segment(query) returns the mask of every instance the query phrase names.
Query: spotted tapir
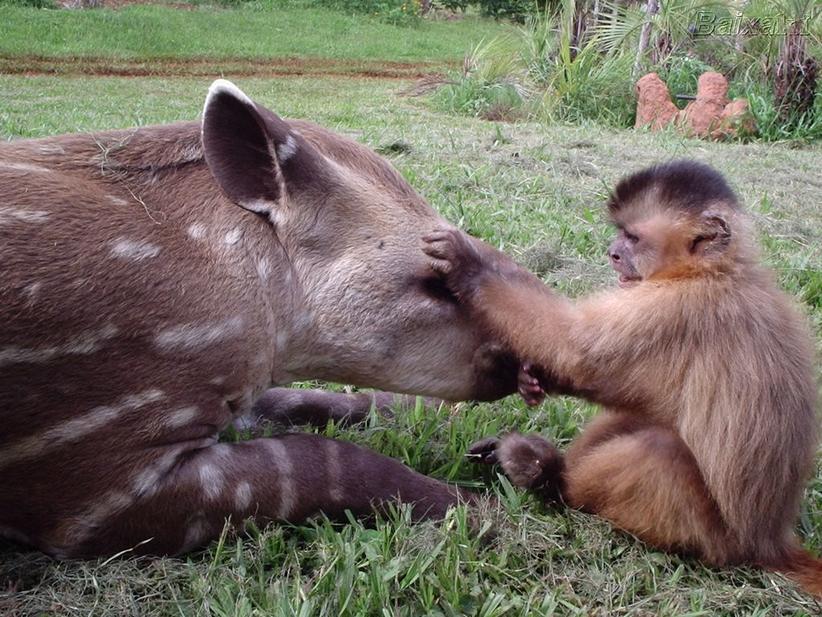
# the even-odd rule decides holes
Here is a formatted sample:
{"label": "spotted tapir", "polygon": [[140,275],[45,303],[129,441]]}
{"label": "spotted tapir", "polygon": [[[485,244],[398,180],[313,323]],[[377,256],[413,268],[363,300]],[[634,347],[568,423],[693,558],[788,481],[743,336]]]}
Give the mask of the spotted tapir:
{"label": "spotted tapir", "polygon": [[250,409],[266,387],[309,377],[452,399],[492,399],[515,390],[516,368],[506,353],[486,338],[431,273],[419,247],[421,234],[446,224],[388,163],[362,145],[308,122],[284,120],[248,97],[229,81],[217,80],[208,91],[202,121],[100,133],[14,141],[0,145],[0,533],[59,557],[105,556],[122,550],[174,554],[200,546],[219,533],[226,519],[297,522],[319,512],[338,518],[346,509],[363,516],[396,499],[413,504],[414,516],[439,516],[461,497],[456,489],[359,446],[310,434],[290,434],[235,443],[218,443],[219,432]]}

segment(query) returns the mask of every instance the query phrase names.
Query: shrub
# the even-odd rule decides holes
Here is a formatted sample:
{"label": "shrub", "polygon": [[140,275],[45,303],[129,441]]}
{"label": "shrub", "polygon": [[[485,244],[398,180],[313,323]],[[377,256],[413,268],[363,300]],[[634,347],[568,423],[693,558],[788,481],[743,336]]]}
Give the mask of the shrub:
{"label": "shrub", "polygon": [[6,5],[36,8],[45,9],[56,8],[56,3],[52,0],[0,0],[0,6]]}
{"label": "shrub", "polygon": [[572,122],[593,121],[615,126],[631,126],[635,115],[631,69],[632,58],[624,53],[601,54],[593,39],[579,49],[572,47],[572,37],[557,26],[557,18],[538,17],[533,19],[514,36],[495,40],[474,49],[465,60],[463,72],[434,94],[434,104],[449,110],[495,120],[506,120],[529,117]]}
{"label": "shrub", "polygon": [[676,99],[676,94],[696,95],[698,79],[701,74],[708,71],[714,71],[713,67],[698,59],[690,56],[680,56],[672,58],[664,65],[659,67],[657,71],[661,78],[667,85],[672,98],[679,108],[684,108],[689,101],[685,99]]}
{"label": "shrub", "polygon": [[536,5],[534,0],[478,0],[477,3],[482,13],[495,19],[506,18],[518,21],[524,21],[527,16],[535,12]]}
{"label": "shrub", "polygon": [[466,11],[473,2],[470,0],[435,0],[431,3],[436,7],[452,11]]}
{"label": "shrub", "polygon": [[777,103],[771,85],[760,81],[739,81],[731,84],[729,93],[730,97],[740,96],[748,99],[750,109],[756,121],[759,137],[766,141],[798,140],[809,141],[822,139],[822,88],[817,87],[813,107],[809,110],[800,113],[795,111],[790,113],[786,116],[784,111]]}
{"label": "shrub", "polygon": [[317,5],[349,13],[375,16],[389,23],[397,25],[412,25],[418,23],[421,16],[420,0],[316,0]]}

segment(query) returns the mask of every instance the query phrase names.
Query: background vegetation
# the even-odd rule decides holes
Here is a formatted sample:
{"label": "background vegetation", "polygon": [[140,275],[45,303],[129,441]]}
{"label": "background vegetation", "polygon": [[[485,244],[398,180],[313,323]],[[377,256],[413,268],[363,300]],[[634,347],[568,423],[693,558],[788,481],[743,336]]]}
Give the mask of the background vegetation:
{"label": "background vegetation", "polygon": [[[438,100],[401,95],[415,84],[407,76],[439,66],[456,70],[464,49],[496,48],[495,37],[516,32],[511,26],[470,15],[464,20],[426,19],[411,27],[388,24],[378,16],[351,16],[340,10],[281,4],[275,11],[250,5],[226,10],[204,7],[188,10],[149,6],[74,12],[0,6],[0,114],[0,138],[33,137],[197,118],[210,80],[222,71],[260,102],[286,116],[312,119],[387,154],[405,176],[445,217],[513,255],[563,293],[577,296],[613,282],[603,256],[610,234],[600,207],[609,189],[622,174],[654,162],[687,155],[713,164],[725,173],[748,206],[759,229],[765,259],[775,270],[782,286],[803,305],[822,353],[822,186],[819,177],[820,145],[805,139],[774,143],[713,143],[624,129],[607,115],[620,113],[619,96],[600,96],[588,102],[585,114],[523,115],[518,122],[502,123],[447,111]],[[329,427],[320,432],[369,446],[426,473],[484,491],[487,485],[500,502],[481,513],[488,525],[470,531],[464,510],[455,511],[445,523],[410,525],[402,512],[370,529],[358,523],[335,527],[322,520],[299,526],[272,526],[225,537],[202,551],[180,559],[123,559],[60,563],[11,544],[0,545],[0,615],[212,615],[216,616],[527,615],[818,615],[822,606],[780,576],[751,569],[712,570],[695,561],[656,552],[597,518],[562,509],[547,509],[491,473],[485,475],[462,456],[475,439],[509,430],[538,431],[565,446],[595,410],[573,398],[552,398],[533,411],[511,396],[495,403],[398,410],[394,419],[372,416],[362,427]],[[809,549],[822,550],[822,469],[809,484],[798,529]],[[701,69],[685,54],[676,73],[685,83]],[[633,63],[615,55],[615,70],[631,72]],[[512,91],[528,102],[535,98],[515,80]],[[566,75],[568,86],[582,83],[582,68]],[[404,74],[374,78],[375,70],[395,70],[400,65]],[[607,85],[609,70],[587,83]],[[140,67],[139,78],[121,76]]]}
{"label": "background vegetation", "polygon": [[[695,95],[698,75],[710,69],[724,74],[730,82],[730,98],[747,97],[762,140],[822,138],[822,79],[817,79],[822,51],[822,12],[813,0],[753,0],[741,3],[731,0],[673,0],[640,2],[613,0],[561,0],[555,4],[530,13],[526,23],[515,32],[475,46],[460,72],[452,74],[434,100],[444,109],[492,118],[536,117],[548,121],[594,121],[618,127],[633,126],[635,110],[634,85],[639,76],[654,70],[667,82],[672,95]],[[679,99],[680,108],[688,101]]]}

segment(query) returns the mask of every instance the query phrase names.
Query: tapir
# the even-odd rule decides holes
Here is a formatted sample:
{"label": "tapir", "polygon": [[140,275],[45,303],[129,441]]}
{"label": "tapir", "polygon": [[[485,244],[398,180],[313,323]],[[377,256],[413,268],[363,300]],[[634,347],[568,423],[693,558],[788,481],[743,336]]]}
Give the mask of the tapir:
{"label": "tapir", "polygon": [[60,558],[84,558],[121,552],[179,554],[203,545],[220,533],[227,519],[299,522],[321,513],[329,517],[368,516],[394,502],[409,503],[415,518],[438,517],[466,496],[454,487],[418,473],[395,460],[353,444],[308,433],[291,433],[236,442],[220,442],[221,431],[252,410],[266,414],[266,389],[304,379],[319,379],[453,400],[498,398],[516,389],[516,362],[472,321],[429,268],[419,243],[422,234],[448,225],[386,160],[354,141],[306,121],[285,120],[254,101],[232,83],[218,79],[208,91],[201,121],[10,142],[0,145],[0,534]]}

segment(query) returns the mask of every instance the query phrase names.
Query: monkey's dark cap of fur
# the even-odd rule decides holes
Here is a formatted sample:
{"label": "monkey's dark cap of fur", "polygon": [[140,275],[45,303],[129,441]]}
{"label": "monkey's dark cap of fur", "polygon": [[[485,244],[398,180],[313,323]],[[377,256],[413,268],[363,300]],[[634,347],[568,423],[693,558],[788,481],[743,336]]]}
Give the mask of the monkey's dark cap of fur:
{"label": "monkey's dark cap of fur", "polygon": [[733,206],[737,204],[736,196],[720,173],[708,165],[690,160],[677,160],[647,168],[620,180],[607,203],[610,213],[615,214],[639,198],[647,191],[657,188],[659,204],[698,213],[708,205],[720,201]]}

